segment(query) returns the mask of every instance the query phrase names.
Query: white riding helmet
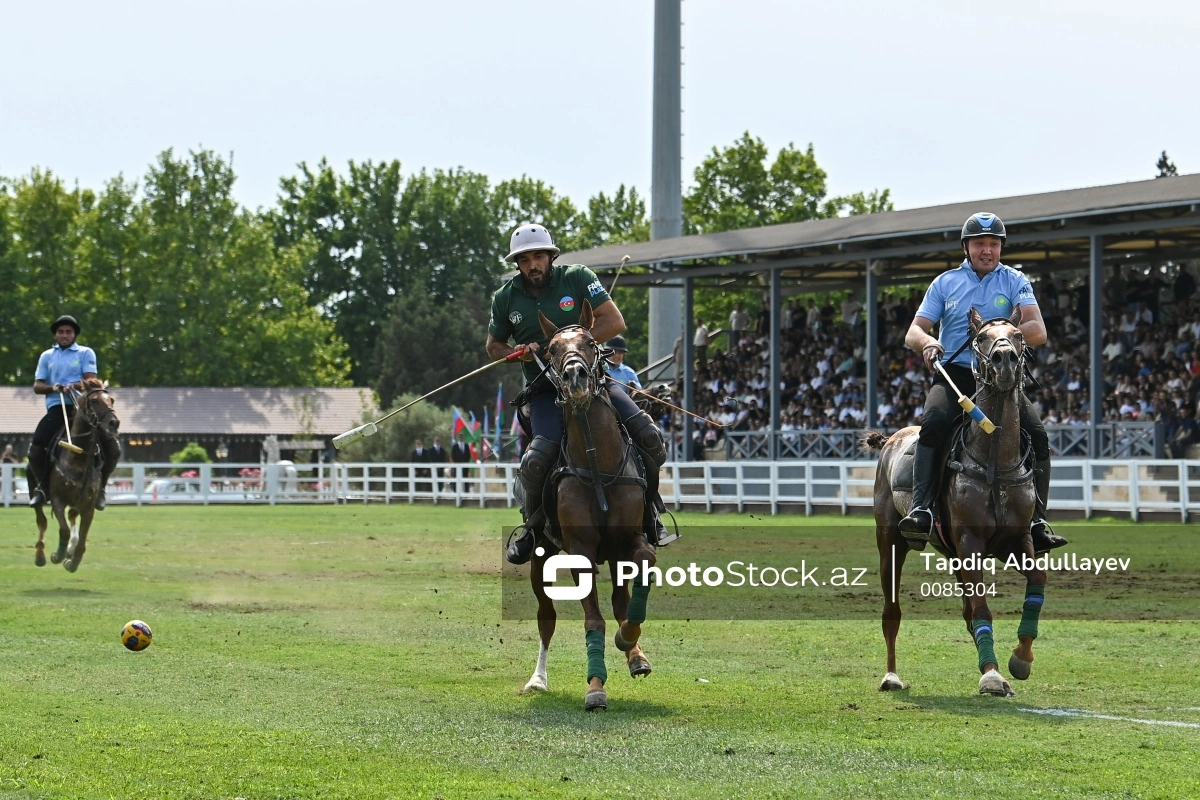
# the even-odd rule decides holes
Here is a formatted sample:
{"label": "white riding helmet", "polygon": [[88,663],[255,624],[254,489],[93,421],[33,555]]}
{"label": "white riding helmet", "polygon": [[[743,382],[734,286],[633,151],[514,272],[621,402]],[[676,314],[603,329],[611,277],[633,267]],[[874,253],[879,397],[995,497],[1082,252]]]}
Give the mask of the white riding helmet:
{"label": "white riding helmet", "polygon": [[504,260],[511,263],[515,262],[517,255],[523,252],[537,250],[546,250],[551,252],[551,260],[561,252],[554,244],[550,233],[544,226],[533,223],[528,223],[517,228],[512,234],[510,240],[510,251]]}

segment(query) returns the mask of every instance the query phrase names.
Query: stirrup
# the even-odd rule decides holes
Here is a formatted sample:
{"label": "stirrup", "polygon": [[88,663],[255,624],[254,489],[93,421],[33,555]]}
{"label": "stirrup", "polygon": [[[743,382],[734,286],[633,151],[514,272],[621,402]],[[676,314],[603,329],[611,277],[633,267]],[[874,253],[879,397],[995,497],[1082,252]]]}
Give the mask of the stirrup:
{"label": "stirrup", "polygon": [[508,562],[514,565],[523,565],[531,559],[536,545],[537,532],[545,518],[540,508],[530,519],[513,529],[506,547],[505,557]]}
{"label": "stirrup", "polygon": [[671,516],[674,532],[666,527],[657,511],[652,514],[653,526],[653,534],[654,540],[650,542],[656,549],[667,546],[681,538],[682,534],[678,532],[678,524],[673,515],[664,509],[664,512]]}
{"label": "stirrup", "polygon": [[107,504],[106,491],[105,487],[101,487],[98,492],[94,505],[94,509],[97,511],[101,511],[105,509]]}
{"label": "stirrup", "polygon": [[28,507],[39,507],[43,505],[47,502],[47,498],[40,487],[35,489],[29,500]]}
{"label": "stirrup", "polygon": [[905,538],[928,542],[933,540],[933,514],[931,509],[923,506],[915,506],[910,511],[908,515],[900,520],[898,527]]}
{"label": "stirrup", "polygon": [[1031,522],[1030,533],[1035,555],[1042,555],[1055,548],[1065,546],[1069,542],[1063,537],[1056,534],[1047,519],[1041,517]]}

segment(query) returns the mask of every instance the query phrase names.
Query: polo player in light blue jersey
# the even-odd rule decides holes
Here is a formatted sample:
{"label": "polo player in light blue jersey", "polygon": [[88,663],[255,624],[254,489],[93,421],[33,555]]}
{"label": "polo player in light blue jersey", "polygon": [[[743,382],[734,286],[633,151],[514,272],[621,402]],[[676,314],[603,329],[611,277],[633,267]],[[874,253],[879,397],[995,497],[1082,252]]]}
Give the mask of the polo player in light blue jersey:
{"label": "polo player in light blue jersey", "polygon": [[[940,274],[930,285],[908,331],[904,343],[921,354],[927,368],[935,372],[934,362],[944,357],[947,351],[957,353],[951,362],[942,364],[952,380],[967,397],[977,391],[970,347],[963,347],[969,335],[968,314],[974,307],[985,320],[1010,317],[1015,307],[1020,310],[1020,331],[1027,345],[1039,346],[1047,342],[1047,331],[1030,282],[1024,274],[1000,262],[1001,251],[1007,237],[1004,223],[997,215],[980,211],[968,218],[963,226],[960,241],[965,257],[959,267]],[[949,438],[964,415],[946,378],[937,372],[925,399],[923,421],[915,455],[912,511],[898,523],[901,531],[909,539],[929,541],[933,535],[933,506],[941,481],[941,468]],[[1067,540],[1053,533],[1046,519],[1051,464],[1048,437],[1041,420],[1024,392],[1020,392],[1020,426],[1030,438],[1033,451],[1037,504],[1030,531],[1035,552],[1040,554],[1067,544]],[[933,325],[939,325],[938,338],[931,336]]]}
{"label": "polo player in light blue jersey", "polygon": [[[91,348],[77,344],[80,327],[74,316],[62,315],[49,326],[56,340],[56,345],[40,354],[35,373],[34,393],[45,396],[46,413],[36,427],[29,450],[29,467],[26,471],[30,489],[30,507],[42,506],[48,499],[51,464],[49,449],[56,435],[64,430],[64,416],[61,404],[66,403],[67,418],[73,420],[75,411],[73,391],[83,391],[83,380],[98,378],[96,353]],[[121,452],[118,440],[101,438],[103,460],[101,485],[95,505],[95,510],[104,510],[106,503],[105,489],[109,477],[119,462]]]}
{"label": "polo player in light blue jersey", "polygon": [[606,373],[617,382],[615,386],[629,395],[631,393],[627,386],[641,390],[642,386],[636,372],[630,367],[624,363],[624,357],[628,348],[624,337],[619,335],[609,340],[606,345],[612,352],[607,358],[605,366]]}

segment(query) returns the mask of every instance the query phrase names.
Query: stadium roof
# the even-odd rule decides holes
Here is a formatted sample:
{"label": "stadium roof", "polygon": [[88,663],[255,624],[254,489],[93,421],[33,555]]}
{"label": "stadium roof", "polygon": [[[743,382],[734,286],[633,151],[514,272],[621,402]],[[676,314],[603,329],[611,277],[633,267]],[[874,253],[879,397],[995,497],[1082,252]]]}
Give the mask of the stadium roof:
{"label": "stadium roof", "polygon": [[879,273],[904,280],[946,269],[960,262],[959,236],[963,220],[976,211],[993,211],[1005,221],[1009,235],[1004,262],[1043,271],[1087,266],[1091,235],[1103,235],[1106,260],[1135,257],[1161,261],[1193,257],[1200,251],[1200,173],[1105,186],[968,202],[860,216],[826,219],[604,247],[562,254],[560,263],[584,263],[599,271],[616,268],[627,253],[632,266],[645,265],[644,274],[623,274],[622,285],[651,285],[682,276],[701,278],[751,274],[773,268],[784,268],[784,279],[840,280],[862,277],[868,260],[879,261]]}
{"label": "stadium roof", "polygon": [[[376,413],[374,393],[368,388],[216,388],[180,387],[176,388],[112,388],[123,434],[188,435],[212,434],[266,436],[270,434],[311,438],[332,436],[362,424],[364,412]],[[0,434],[30,434],[45,413],[44,397],[35,395],[29,386],[0,386]]]}

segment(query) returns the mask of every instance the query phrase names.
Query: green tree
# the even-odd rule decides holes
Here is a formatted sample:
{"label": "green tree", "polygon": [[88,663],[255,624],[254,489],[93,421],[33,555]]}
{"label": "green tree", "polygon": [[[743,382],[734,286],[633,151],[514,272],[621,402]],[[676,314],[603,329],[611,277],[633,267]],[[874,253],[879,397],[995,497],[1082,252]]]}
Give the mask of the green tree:
{"label": "green tree", "polygon": [[768,165],[769,153],[764,141],[745,132],[733,145],[722,149],[715,148],[694,171],[695,185],[688,190],[683,198],[685,231],[689,233],[705,233],[808,220],[839,215],[891,210],[889,191],[856,194],[826,201],[826,173],[817,163],[813,145],[802,151],[789,142]]}
{"label": "green tree", "polygon": [[88,299],[88,308],[83,321],[86,326],[85,342],[97,352],[101,377],[120,383],[124,381],[138,382],[138,365],[128,361],[125,349],[128,336],[138,312],[129,300],[143,252],[142,241],[145,230],[145,215],[136,198],[137,186],[119,176],[107,183],[103,191],[86,205],[81,221],[82,233],[75,255],[75,274]]}
{"label": "green tree", "polygon": [[[416,405],[392,417],[380,426],[376,434],[349,445],[338,453],[339,460],[346,462],[408,462],[415,439],[421,439],[428,447],[434,436],[441,436],[445,445],[449,450],[452,412],[427,401]],[[407,393],[397,397],[387,410],[392,411],[421,396],[415,393]],[[364,413],[363,422],[371,421],[372,417]]]}
{"label": "green tree", "polygon": [[552,187],[542,181],[523,176],[519,179],[504,181],[498,184],[493,191],[493,205],[496,211],[497,227],[502,243],[507,244],[508,237],[515,228],[524,223],[539,223],[548,228],[557,241],[572,242],[582,222],[581,215],[569,198],[560,197]]}
{"label": "green tree", "polygon": [[[170,463],[179,464],[212,463],[212,460],[204,447],[196,442],[188,442],[182,449],[169,455]],[[179,476],[184,470],[180,468],[173,468],[170,472],[170,476]]]}
{"label": "green tree", "polygon": [[645,202],[635,188],[628,188],[622,183],[611,198],[602,192],[589,200],[586,214],[578,217],[579,227],[575,231],[567,230],[560,238],[560,247],[565,250],[581,250],[613,244],[650,241],[650,227]]}
{"label": "green tree", "polygon": [[29,176],[9,184],[0,203],[4,244],[0,246],[0,274],[4,281],[3,316],[0,320],[0,379],[9,384],[32,384],[38,353],[54,343],[48,327],[57,314],[72,313],[83,317],[82,310],[88,303],[88,294],[73,271],[75,250],[78,245],[84,193],[79,190],[66,191],[61,180],[48,171],[34,170]]}
{"label": "green tree", "polygon": [[[488,363],[484,347],[490,308],[481,298],[448,304],[421,292],[410,292],[397,298],[378,338],[375,364],[377,376],[375,387],[384,405],[390,405],[395,398],[406,392],[423,394],[471,372]],[[520,373],[517,367],[500,366],[471,380],[445,390],[436,397],[438,405],[457,407],[474,412],[481,418],[485,408],[493,413],[498,382],[505,382],[505,395],[509,400],[520,390]]]}
{"label": "green tree", "polygon": [[1158,172],[1155,178],[1172,177],[1178,174],[1176,166],[1169,159],[1166,151],[1164,149],[1156,165]]}
{"label": "green tree", "polygon": [[234,175],[228,163],[210,151],[193,152],[188,159],[176,159],[166,150],[150,170],[145,181],[145,251],[129,282],[128,302],[131,310],[123,353],[137,372],[130,375],[141,385],[256,386],[345,385],[347,369],[343,344],[329,323],[310,307],[302,280],[302,262],[297,253],[310,253],[313,245],[303,243],[283,254],[274,249],[270,222],[238,207],[231,197]]}

